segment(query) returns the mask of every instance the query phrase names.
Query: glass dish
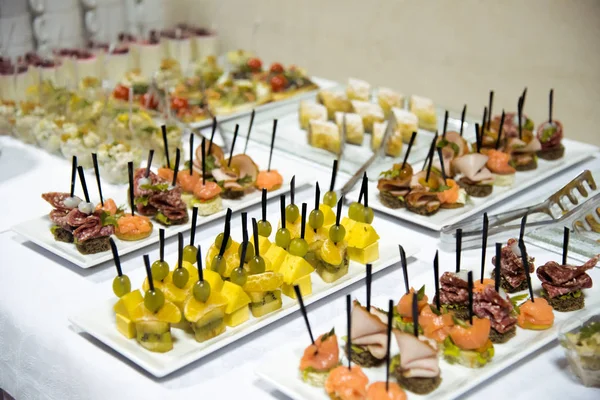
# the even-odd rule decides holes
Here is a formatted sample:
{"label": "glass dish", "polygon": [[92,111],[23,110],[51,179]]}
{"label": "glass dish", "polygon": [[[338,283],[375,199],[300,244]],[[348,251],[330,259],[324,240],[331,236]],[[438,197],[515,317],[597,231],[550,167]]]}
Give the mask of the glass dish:
{"label": "glass dish", "polygon": [[585,386],[592,387],[600,387],[600,314],[594,314],[595,311],[590,310],[589,312],[581,314],[566,321],[561,325],[559,332],[559,340],[561,345],[564,349],[571,371]]}

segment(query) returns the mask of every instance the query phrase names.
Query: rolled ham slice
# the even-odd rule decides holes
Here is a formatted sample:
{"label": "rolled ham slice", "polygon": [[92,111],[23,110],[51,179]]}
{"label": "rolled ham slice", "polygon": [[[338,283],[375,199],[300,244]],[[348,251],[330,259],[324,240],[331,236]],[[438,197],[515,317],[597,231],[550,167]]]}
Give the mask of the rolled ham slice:
{"label": "rolled ham slice", "polygon": [[495,179],[493,175],[485,166],[488,160],[488,156],[478,153],[470,153],[458,158],[454,159],[452,164],[456,171],[464,176],[471,181],[476,182],[481,182]]}
{"label": "rolled ham slice", "polygon": [[400,352],[400,367],[404,376],[409,377],[429,378],[438,376],[440,374],[439,363],[437,355],[437,349],[429,341],[418,338],[411,334],[395,330],[393,332],[396,339]]}
{"label": "rolled ham slice", "polygon": [[385,358],[387,346],[387,328],[386,324],[382,322],[380,318],[368,312],[366,308],[362,306],[355,300],[352,312],[351,339],[353,344],[366,347],[369,352],[376,358],[381,359]]}
{"label": "rolled ham slice", "polygon": [[508,143],[508,148],[514,153],[533,153],[538,151],[542,149],[542,145],[538,139],[534,137],[528,144],[526,142],[518,138],[511,138]]}

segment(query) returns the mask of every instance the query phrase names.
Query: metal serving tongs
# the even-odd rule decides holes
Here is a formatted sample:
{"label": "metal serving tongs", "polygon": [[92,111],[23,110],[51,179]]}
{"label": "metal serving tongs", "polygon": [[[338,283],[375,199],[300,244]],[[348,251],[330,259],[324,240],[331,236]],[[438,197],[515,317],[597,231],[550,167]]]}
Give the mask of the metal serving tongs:
{"label": "metal serving tongs", "polygon": [[[488,238],[494,235],[506,234],[510,231],[518,231],[520,227],[520,221],[522,217],[527,216],[526,228],[532,228],[559,223],[565,224],[585,206],[590,202],[600,202],[600,192],[581,204],[573,192],[576,189],[582,197],[589,197],[588,189],[584,186],[585,182],[593,192],[597,187],[590,170],[585,170],[567,184],[539,204],[489,216]],[[455,242],[456,229],[462,228],[463,248],[470,248],[480,245],[480,240],[482,233],[482,225],[480,216],[478,215],[455,224],[443,227],[441,233],[441,241],[444,246],[453,246]]]}
{"label": "metal serving tongs", "polygon": [[378,159],[385,155],[385,150],[387,146],[389,139],[394,131],[396,127],[396,120],[392,112],[387,122],[387,126],[380,146],[373,154],[357,171],[344,185],[341,190],[341,196],[345,196],[348,192],[349,193],[359,180],[362,179],[363,175],[373,163]]}

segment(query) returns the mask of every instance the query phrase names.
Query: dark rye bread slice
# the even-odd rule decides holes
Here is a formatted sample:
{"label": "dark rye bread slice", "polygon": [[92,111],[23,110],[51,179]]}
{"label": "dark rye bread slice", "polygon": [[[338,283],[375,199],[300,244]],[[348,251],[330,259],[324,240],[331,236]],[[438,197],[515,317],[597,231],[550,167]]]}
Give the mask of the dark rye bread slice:
{"label": "dark rye bread slice", "polygon": [[579,297],[575,297],[569,296],[565,298],[556,297],[551,299],[548,294],[544,289],[542,292],[542,297],[546,299],[551,306],[552,306],[554,310],[562,312],[567,312],[579,310],[584,308],[584,298],[583,293],[580,293]]}
{"label": "dark rye bread slice", "polygon": [[389,192],[385,191],[380,191],[379,196],[381,203],[385,206],[389,208],[394,209],[404,208],[405,204],[404,200],[399,199],[398,197],[393,195]]}
{"label": "dark rye bread slice", "polygon": [[57,226],[53,226],[51,230],[56,241],[58,241],[68,243],[72,243],[74,242],[74,238],[72,233],[65,229],[61,227]]}
{"label": "dark rye bread slice", "polygon": [[527,171],[537,169],[537,161],[535,157],[532,157],[531,161],[529,163],[525,164],[518,164],[513,167],[518,171]]}
{"label": "dark rye bread slice", "polygon": [[393,371],[393,375],[397,380],[400,385],[405,389],[416,394],[426,394],[430,393],[436,389],[440,385],[442,380],[440,375],[434,377],[428,378],[410,377],[412,378],[405,377],[401,374],[399,367]]}
{"label": "dark rye bread slice", "polygon": [[[357,352],[353,349],[351,352],[351,361],[362,367],[370,368],[378,366],[382,364],[386,359],[379,359],[375,357],[365,348],[363,352]],[[345,350],[346,355],[347,357],[347,350]]]}
{"label": "dark rye bread slice", "polygon": [[235,200],[239,199],[244,196],[244,191],[236,190],[225,190],[219,195],[224,199]]}
{"label": "dark rye bread slice", "polygon": [[[512,287],[505,279],[501,274],[501,287],[508,293],[513,293],[528,290],[527,282],[524,278],[520,285],[516,287]],[[495,271],[492,271],[491,275],[491,279],[495,280]]]}
{"label": "dark rye bread slice", "polygon": [[493,328],[490,330],[490,334],[489,337],[492,343],[496,344],[500,344],[505,343],[509,340],[516,335],[516,326],[512,326],[514,327],[504,333],[500,333],[494,329]]}
{"label": "dark rye bread slice", "polygon": [[110,243],[108,235],[103,237],[93,238],[80,243],[76,243],[76,247],[78,251],[82,254],[94,254],[110,250]]}
{"label": "dark rye bread slice", "polygon": [[556,160],[562,158],[564,155],[565,147],[561,144],[558,146],[554,147],[543,150],[541,150],[537,152],[537,156],[545,160]]}
{"label": "dark rye bread slice", "polygon": [[436,208],[428,209],[425,205],[421,207],[415,207],[410,204],[411,203],[406,203],[406,209],[412,212],[420,215],[427,216],[432,215],[438,212],[439,208],[439,206]]}
{"label": "dark rye bread slice", "polygon": [[463,177],[458,182],[459,186],[465,190],[467,194],[473,197],[486,197],[490,195],[493,190],[493,186],[490,184],[473,184]]}

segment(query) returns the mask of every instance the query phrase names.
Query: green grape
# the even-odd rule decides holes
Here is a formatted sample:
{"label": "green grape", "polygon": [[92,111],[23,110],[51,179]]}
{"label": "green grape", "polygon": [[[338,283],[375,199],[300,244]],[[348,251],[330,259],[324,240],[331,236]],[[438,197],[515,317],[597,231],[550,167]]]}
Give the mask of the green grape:
{"label": "green grape", "polygon": [[[245,258],[244,262],[247,263],[251,260],[254,255],[254,246],[250,243],[248,242],[246,250]],[[240,258],[242,253],[243,243],[239,246],[238,250],[238,254]]]}
{"label": "green grape", "polygon": [[369,207],[364,207],[363,210],[363,221],[361,222],[364,222],[368,224],[371,224],[374,218],[374,211]]}
{"label": "green grape", "polygon": [[337,205],[337,194],[333,191],[329,191],[324,194],[323,201],[323,203],[333,208]]}
{"label": "green grape", "polygon": [[287,221],[291,223],[295,223],[299,217],[300,213],[298,207],[294,204],[289,204],[286,208],[285,210],[286,220]]}
{"label": "green grape", "polygon": [[338,243],[343,241],[345,237],[346,232],[344,226],[340,224],[341,225],[332,225],[329,231],[329,237],[334,243]]}
{"label": "green grape", "polygon": [[260,256],[254,256],[249,262],[249,270],[251,275],[264,273],[266,269],[266,267],[264,259]]}
{"label": "green grape", "polygon": [[310,212],[309,217],[309,224],[313,229],[317,229],[323,226],[324,222],[324,215],[322,211],[318,209],[315,209]]}
{"label": "green grape", "polygon": [[197,248],[196,247],[191,245],[188,245],[184,247],[183,252],[183,260],[188,262],[192,264],[196,263],[197,252]]}
{"label": "green grape", "polygon": [[170,269],[168,263],[165,261],[156,260],[152,265],[151,268],[153,279],[156,281],[161,281],[165,279],[165,278],[168,274]]}
{"label": "green grape", "polygon": [[269,237],[272,232],[272,228],[270,223],[266,220],[260,220],[262,221],[258,221],[257,228],[258,226],[258,231],[259,235],[265,237]]}
{"label": "green grape", "polygon": [[219,256],[221,255],[217,255],[213,258],[211,266],[211,270],[218,273],[219,273],[222,277],[225,272],[227,268],[226,262],[224,258],[225,257]]}
{"label": "green grape", "polygon": [[162,306],[164,305],[165,301],[164,295],[160,289],[156,288],[153,290],[149,290],[145,293],[144,300],[145,307],[151,312],[155,313],[159,311]]}
{"label": "green grape", "polygon": [[195,299],[200,302],[206,302],[210,296],[211,290],[211,289],[210,285],[208,281],[197,281],[194,285],[193,290],[193,294]]}
{"label": "green grape", "polygon": [[114,278],[112,286],[114,294],[119,298],[123,296],[131,291],[131,284],[130,280],[127,275],[121,275]]}
{"label": "green grape", "polygon": [[213,257],[212,263],[210,265],[210,269],[213,271],[218,272],[225,269],[226,267],[225,262],[225,258],[217,254],[217,255]]}
{"label": "green grape", "polygon": [[235,284],[241,286],[242,286],[246,283],[247,279],[247,272],[242,268],[236,268],[231,272],[230,281]]}
{"label": "green grape", "polygon": [[305,256],[308,251],[309,246],[306,240],[300,238],[296,238],[291,241],[289,249],[289,253],[296,256],[303,257]]}
{"label": "green grape", "polygon": [[348,210],[348,214],[349,218],[358,222],[364,222],[363,219],[364,216],[363,213],[364,206],[360,203],[358,202],[354,202],[352,203],[351,203]]}
{"label": "green grape", "polygon": [[286,228],[282,228],[277,231],[275,239],[276,245],[277,245],[285,249],[287,249],[291,241],[291,235],[290,231]]}
{"label": "green grape", "polygon": [[173,277],[172,275],[173,282],[176,287],[181,289],[184,288],[187,283],[189,279],[189,274],[188,270],[184,268],[178,267],[173,272]]}
{"label": "green grape", "polygon": [[[215,244],[218,250],[219,248],[220,250],[224,237],[224,233],[219,233],[221,234],[218,234],[215,240]],[[229,249],[232,243],[232,240],[230,236],[226,245],[226,249]]]}

